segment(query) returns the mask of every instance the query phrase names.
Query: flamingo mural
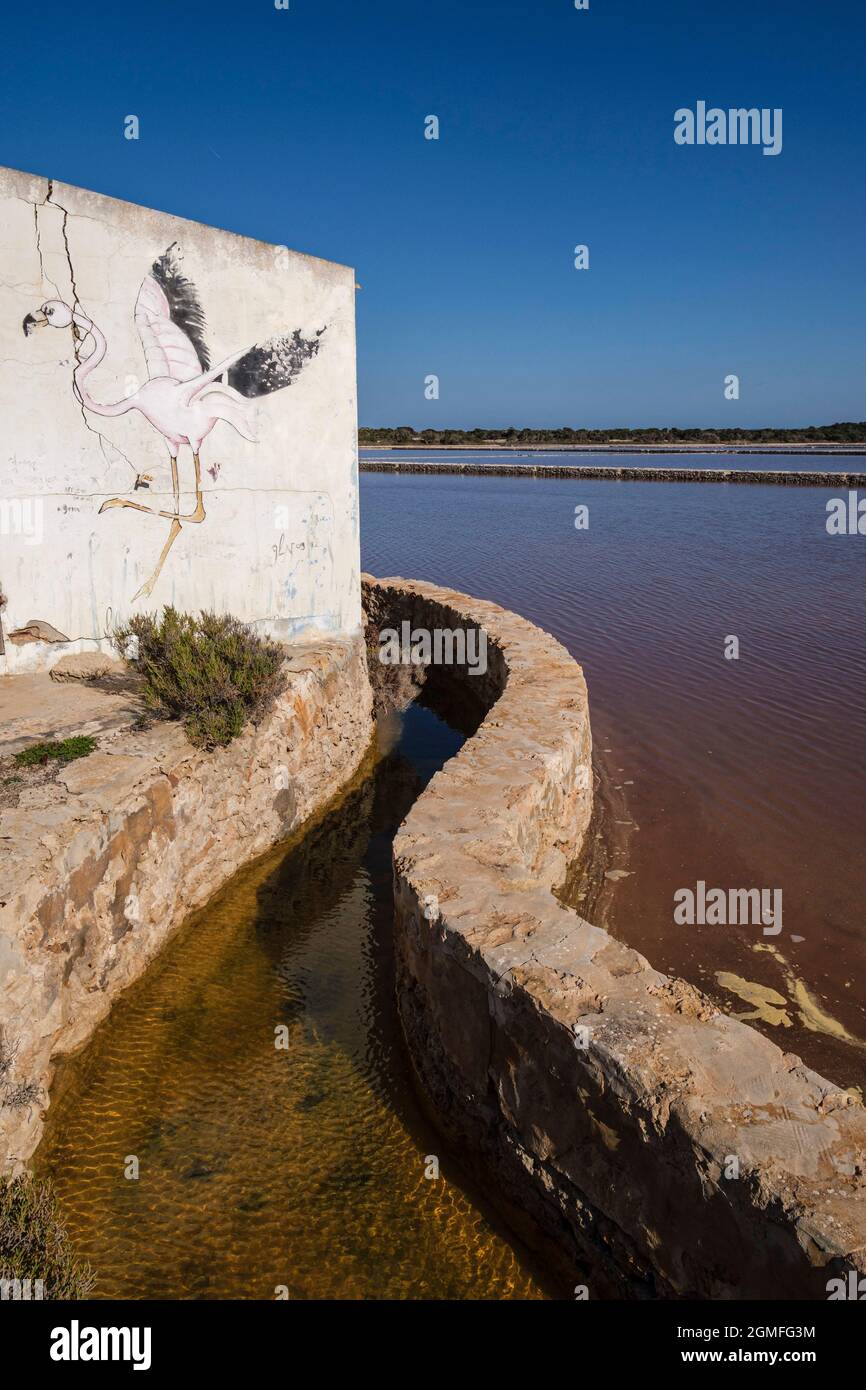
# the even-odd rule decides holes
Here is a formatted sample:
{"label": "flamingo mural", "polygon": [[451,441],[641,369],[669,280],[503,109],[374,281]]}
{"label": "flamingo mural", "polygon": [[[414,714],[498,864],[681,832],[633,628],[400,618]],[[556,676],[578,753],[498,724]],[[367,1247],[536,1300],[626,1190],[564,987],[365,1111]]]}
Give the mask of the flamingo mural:
{"label": "flamingo mural", "polygon": [[[85,383],[104,358],[108,347],[104,335],[76,301],[75,308],[58,299],[46,301],[37,312],[28,314],[22,324],[25,336],[42,327],[71,328],[78,344],[91,337],[94,347],[86,358],[79,358],[73,374],[73,390],[83,408],[103,417],[116,417],[137,410],[164,438],[169,449],[174,503],[173,510],[160,510],[127,498],[110,498],[101,505],[99,514],[118,507],[170,520],[170,531],[153,572],[132,600],[150,595],[183,524],[201,524],[206,518],[202,489],[200,452],[202,443],[221,420],[245,439],[255,442],[255,399],[289,386],[318,351],[326,326],[307,339],[297,329],[234,353],[212,366],[205,338],[205,316],[194,284],[182,274],[180,246],[174,242],[153,264],[143,280],[135,303],[134,320],[144,353],[148,379],[136,392],[112,404],[94,400]],[[181,514],[178,457],[183,445],[191,449],[194,471],[195,506],[191,512]],[[147,488],[152,476],[142,471],[136,477],[134,489]]]}

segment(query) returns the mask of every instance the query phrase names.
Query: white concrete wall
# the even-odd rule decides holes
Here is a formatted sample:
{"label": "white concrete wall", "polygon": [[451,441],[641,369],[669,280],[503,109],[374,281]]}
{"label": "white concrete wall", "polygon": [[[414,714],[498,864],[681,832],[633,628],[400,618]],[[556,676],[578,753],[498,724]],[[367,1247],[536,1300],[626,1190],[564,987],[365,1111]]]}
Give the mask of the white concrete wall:
{"label": "white concrete wall", "polygon": [[[5,650],[0,667],[6,673],[50,667],[66,651],[109,649],[108,633],[132,612],[177,607],[231,612],[284,639],[357,631],[360,621],[354,310],[354,274],[351,269],[35,176],[0,169],[0,415],[3,435],[0,483],[0,587],[8,600],[0,613]],[[161,431],[135,408],[113,419],[85,407],[77,396],[72,374],[93,349],[94,336],[45,325],[25,335],[22,321],[49,300],[63,301],[100,330],[108,344],[104,359],[87,378],[86,390],[100,404],[124,400],[148,383],[148,369],[133,314],[144,277],[173,242],[204,311],[211,362],[296,329],[310,341],[324,328],[317,349],[289,385],[241,406],[256,413],[254,443],[221,418],[200,445],[205,520],[183,522],[150,595],[134,597],[154,571],[172,522],[122,505],[99,511],[112,498],[174,513],[169,444]],[[192,449],[184,442],[178,451],[181,516],[196,512]],[[70,641],[17,643],[9,636],[35,619],[48,624]],[[151,474],[150,487],[134,489],[137,474]]]}

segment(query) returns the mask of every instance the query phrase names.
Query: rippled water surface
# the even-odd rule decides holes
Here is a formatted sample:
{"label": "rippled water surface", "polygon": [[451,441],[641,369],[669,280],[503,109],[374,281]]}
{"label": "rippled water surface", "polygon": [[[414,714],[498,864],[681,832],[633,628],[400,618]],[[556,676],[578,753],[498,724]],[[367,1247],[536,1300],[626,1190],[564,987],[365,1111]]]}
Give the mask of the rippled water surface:
{"label": "rippled water surface", "polygon": [[[61,1070],[38,1167],[54,1176],[75,1249],[91,1261],[97,1276],[96,1297],[272,1298],[280,1285],[294,1298],[541,1298],[556,1290],[539,1281],[527,1255],[509,1241],[477,1192],[467,1186],[418,1111],[398,1034],[393,990],[390,846],[394,830],[430,776],[458,747],[462,739],[429,711],[415,706],[406,715],[399,741],[373,774],[295,846],[281,847],[240,874],[172,940],[145,976],[125,994],[84,1051]],[[442,1160],[439,1180],[424,1177],[432,1154]],[[123,1175],[131,1155],[139,1160],[138,1180]]]}
{"label": "rippled water surface", "polygon": [[[583,664],[588,682],[597,764],[608,815],[604,832],[615,880],[608,880],[596,914],[660,968],[684,975],[711,992],[724,1008],[751,1021],[839,1084],[866,1086],[866,850],[864,846],[866,719],[866,537],[827,536],[824,511],[832,489],[498,477],[363,474],[362,479],[362,563],[375,574],[401,574],[443,583],[513,608],[552,632]],[[782,932],[770,937],[758,926],[677,926],[673,919],[674,893],[701,880],[709,887],[782,889]],[[859,468],[858,460],[801,460],[800,466]],[[744,460],[701,455],[698,466],[745,466]],[[589,506],[589,530],[574,529],[575,505]],[[725,639],[739,637],[740,660],[724,660]]]}

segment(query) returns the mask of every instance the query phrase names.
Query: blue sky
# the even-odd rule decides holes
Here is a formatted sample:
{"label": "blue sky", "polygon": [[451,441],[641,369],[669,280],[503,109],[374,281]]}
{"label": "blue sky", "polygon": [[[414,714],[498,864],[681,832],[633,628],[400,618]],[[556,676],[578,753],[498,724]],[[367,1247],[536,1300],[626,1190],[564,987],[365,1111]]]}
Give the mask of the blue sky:
{"label": "blue sky", "polygon": [[[584,13],[569,0],[295,0],[283,12],[269,0],[60,4],[52,0],[5,10],[0,89],[0,162],[354,265],[357,269],[360,423],[439,426],[793,425],[866,418],[866,240],[864,236],[866,19],[861,0],[659,0],[592,0]],[[703,100],[718,106],[783,108],[783,150],[776,158],[754,147],[679,147],[673,142],[674,110]],[[440,119],[440,140],[424,140],[424,119],[434,113]],[[573,247],[590,247],[590,270],[575,271]],[[724,377],[740,376],[740,400],[724,400]],[[127,114],[140,117],[140,140],[123,139]],[[440,377],[440,400],[425,400],[424,379]]]}

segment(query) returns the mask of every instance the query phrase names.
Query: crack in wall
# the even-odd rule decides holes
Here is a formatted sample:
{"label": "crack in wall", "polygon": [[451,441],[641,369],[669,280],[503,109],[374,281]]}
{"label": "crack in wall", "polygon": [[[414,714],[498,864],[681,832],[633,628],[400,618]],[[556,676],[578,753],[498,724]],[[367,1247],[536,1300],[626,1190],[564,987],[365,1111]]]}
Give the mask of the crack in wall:
{"label": "crack in wall", "polygon": [[[36,247],[42,282],[51,284],[59,297],[59,290],[56,284],[47,274],[45,268],[42,250],[38,216],[39,212],[39,206],[34,203],[34,219]],[[49,181],[49,195],[51,185]]]}
{"label": "crack in wall", "polygon": [[[130,572],[139,562],[137,539],[121,545],[109,520],[95,519],[101,502],[115,492],[133,497],[131,482],[123,484],[120,459],[137,475],[135,463],[88,417],[101,418],[121,391],[124,372],[136,370],[142,378],[141,353],[132,313],[136,284],[114,279],[115,256],[122,255],[125,229],[110,213],[90,218],[81,210],[80,191],[44,177],[17,184],[27,196],[10,193],[20,244],[22,282],[8,287],[22,297],[21,316],[51,298],[72,306],[77,319],[76,331],[67,340],[65,327],[58,333],[40,332],[35,344],[24,337],[24,359],[11,352],[4,361],[17,367],[13,377],[36,393],[21,414],[21,457],[13,456],[17,496],[45,498],[46,514],[56,508],[57,535],[66,557],[57,556],[60,568],[76,563],[71,552],[80,534],[89,534],[85,586],[71,577],[62,600],[73,619],[60,625],[69,636],[60,649],[109,641],[110,622],[99,612],[105,584],[116,602]],[[271,453],[239,446],[234,438],[215,454],[225,471],[219,482],[205,476],[203,492],[217,498],[229,493],[222,509],[234,547],[253,538],[262,555],[253,558],[255,616],[246,620],[258,626],[274,626],[288,643],[298,639],[298,629],[310,629],[316,640],[334,641],[344,627],[341,604],[353,601],[351,577],[336,574],[334,557],[344,520],[334,502],[340,478],[333,479],[334,496],[320,484],[303,487],[275,483]],[[88,350],[83,325],[92,313],[98,320],[97,334],[121,338],[100,376],[93,408],[83,402],[85,386],[90,400],[93,339]],[[157,450],[142,411],[119,428],[145,469]],[[147,498],[152,508],[167,505],[172,497],[162,468]],[[86,432],[98,439],[103,466],[71,420],[79,412]],[[265,457],[261,483],[251,485],[243,478],[250,470],[248,460]],[[46,421],[47,444],[37,444],[34,421],[40,410],[57,418]],[[331,458],[311,461],[310,473],[335,472]],[[45,581],[53,603],[57,581],[49,566]],[[225,486],[228,468],[242,476],[239,485]],[[83,306],[78,277],[90,291],[90,307]],[[21,342],[18,311],[13,311],[16,344]],[[60,194],[72,194],[73,209],[59,203]],[[72,399],[62,381],[71,373]],[[288,615],[293,605],[311,610]],[[18,578],[31,579],[20,564]],[[339,451],[353,457],[355,451],[344,446]],[[0,557],[0,570],[13,559]],[[67,276],[62,286],[53,272]],[[32,217],[34,243],[28,243]],[[57,316],[68,323],[69,311]]]}
{"label": "crack in wall", "polygon": [[[79,337],[77,328],[73,327],[74,344],[73,349],[77,366],[73,370],[73,393],[79,404],[83,422],[88,431],[98,438],[104,460],[110,467],[113,461],[106,452],[106,445],[122,458],[137,478],[139,471],[126,454],[97,428],[90,424],[80,390],[75,380],[75,372],[81,364],[80,350],[84,339]],[[73,309],[83,307],[78,293],[68,234],[68,220],[70,215],[67,209],[53,200],[54,184],[53,179],[48,179],[48,190],[43,206],[49,205],[62,213],[61,232],[73,297]],[[38,208],[34,205],[36,220],[37,247],[42,267],[42,259],[38,228]],[[45,275],[43,269],[43,279],[47,279],[49,284],[55,284]]]}

